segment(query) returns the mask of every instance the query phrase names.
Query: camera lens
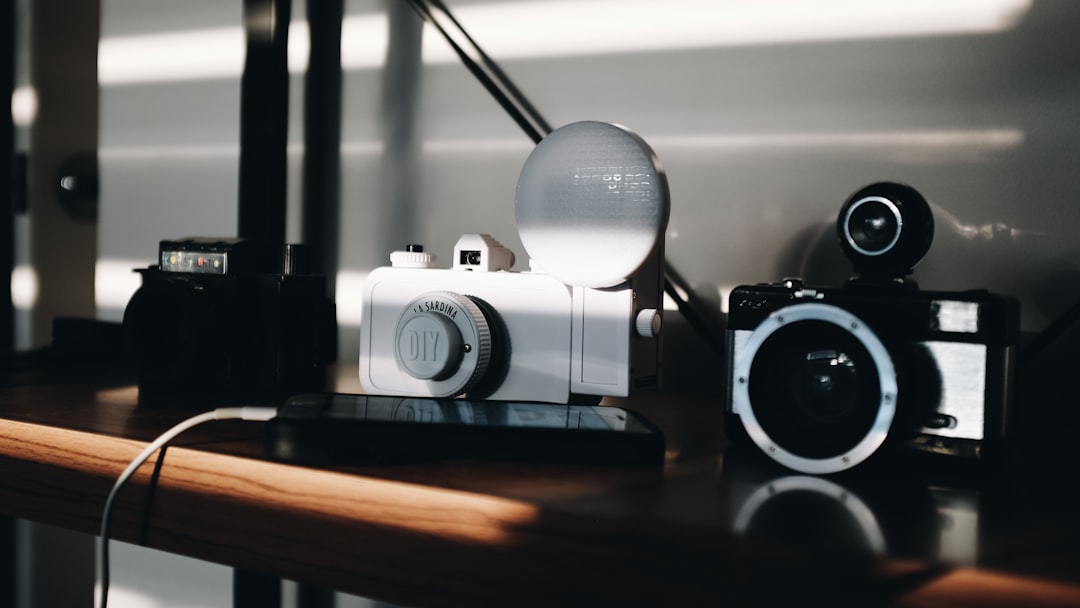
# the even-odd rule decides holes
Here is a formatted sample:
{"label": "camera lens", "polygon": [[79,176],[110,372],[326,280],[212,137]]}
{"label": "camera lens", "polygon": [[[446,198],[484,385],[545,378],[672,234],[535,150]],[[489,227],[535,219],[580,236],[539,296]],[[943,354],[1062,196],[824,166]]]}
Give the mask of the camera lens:
{"label": "camera lens", "polygon": [[773,313],[750,334],[737,354],[733,367],[732,405],[751,439],[771,457],[792,469],[810,473],[830,473],[850,468],[868,458],[883,443],[894,418],[897,389],[895,369],[888,351],[876,336],[860,319],[840,308],[820,303],[805,303],[787,307]]}
{"label": "camera lens", "polygon": [[423,383],[424,392],[436,397],[453,397],[468,392],[484,379],[490,367],[493,348],[493,325],[477,301],[469,296],[447,291],[426,293],[410,301],[404,308],[395,330],[394,355],[399,370],[407,376]]}
{"label": "camera lens", "polygon": [[853,410],[859,391],[860,377],[852,356],[835,349],[825,349],[807,353],[796,361],[799,367],[796,372],[806,399],[807,413],[825,422],[836,420]]}
{"label": "camera lens", "polygon": [[907,276],[928,251],[933,238],[934,225],[932,212],[929,205],[919,192],[909,186],[882,181],[863,188],[850,197],[840,210],[837,225],[838,236],[844,253],[853,263],[856,275],[863,279],[890,280]]}
{"label": "camera lens", "polygon": [[762,428],[777,442],[796,455],[811,458],[821,458],[844,453],[856,446],[869,431],[876,417],[880,394],[873,361],[865,349],[849,334],[833,325],[818,321],[808,321],[793,324],[776,332],[762,344],[750,373],[750,398]]}
{"label": "camera lens", "polygon": [[902,219],[896,206],[886,199],[878,197],[869,197],[857,201],[849,210],[845,225],[846,235],[855,250],[865,255],[873,256],[883,254],[893,247],[899,239],[902,225]]}

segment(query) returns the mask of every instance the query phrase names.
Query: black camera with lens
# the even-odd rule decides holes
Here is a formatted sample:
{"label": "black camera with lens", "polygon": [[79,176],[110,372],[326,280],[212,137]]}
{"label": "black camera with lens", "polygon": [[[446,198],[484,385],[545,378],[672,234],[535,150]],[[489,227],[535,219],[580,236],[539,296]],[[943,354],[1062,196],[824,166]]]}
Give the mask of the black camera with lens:
{"label": "black camera with lens", "polygon": [[307,249],[301,245],[279,245],[251,239],[202,237],[160,241],[158,264],[135,270],[142,275],[142,284],[129,301],[122,319],[127,349],[136,372],[141,398],[200,392],[226,392],[257,396],[321,390],[325,387],[327,365],[336,359],[336,313],[333,301],[327,297],[326,277],[309,272]]}
{"label": "black camera with lens", "polygon": [[982,291],[922,291],[907,276],[928,250],[933,236],[933,216],[927,201],[913,188],[895,183],[876,183],[857,192],[842,206],[837,223],[839,241],[856,272],[842,288],[813,288],[793,279],[774,284],[736,287],[730,295],[728,329],[729,370],[727,426],[730,439],[747,438],[773,460],[791,469],[814,475],[847,471],[878,453],[911,451],[947,455],[975,461],[988,459],[1010,436],[1014,365],[1019,339],[1019,304],[1015,299]]}

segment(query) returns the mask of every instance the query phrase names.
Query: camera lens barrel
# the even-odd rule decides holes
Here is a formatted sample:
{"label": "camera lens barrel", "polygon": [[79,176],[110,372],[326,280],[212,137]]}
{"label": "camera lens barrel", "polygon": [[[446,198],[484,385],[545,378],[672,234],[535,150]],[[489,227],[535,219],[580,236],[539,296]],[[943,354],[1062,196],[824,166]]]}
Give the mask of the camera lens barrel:
{"label": "camera lens barrel", "polygon": [[732,369],[732,411],[737,414],[751,440],[768,456],[794,470],[812,474],[827,474],[846,470],[866,460],[883,444],[895,417],[898,388],[897,373],[888,350],[870,327],[852,313],[829,304],[812,302],[790,305],[772,313],[755,328],[737,352]]}
{"label": "camera lens barrel", "polygon": [[433,397],[453,397],[468,391],[483,379],[488,370],[493,348],[493,332],[489,320],[479,305],[471,297],[448,291],[426,293],[408,303],[398,321],[395,334],[394,355],[398,368],[408,376],[424,382]]}
{"label": "camera lens barrel", "polygon": [[853,194],[841,208],[837,222],[838,236],[844,253],[852,262],[857,276],[866,279],[890,280],[907,276],[928,251],[933,240],[934,224],[932,212],[925,198],[915,189],[905,185],[891,182],[879,182],[866,187]]}

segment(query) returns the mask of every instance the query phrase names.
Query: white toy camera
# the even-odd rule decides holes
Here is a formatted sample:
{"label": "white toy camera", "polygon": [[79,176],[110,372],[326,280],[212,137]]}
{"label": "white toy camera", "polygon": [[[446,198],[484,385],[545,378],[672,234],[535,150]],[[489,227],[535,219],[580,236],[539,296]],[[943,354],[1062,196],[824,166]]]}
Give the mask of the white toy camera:
{"label": "white toy camera", "polygon": [[586,120],[552,131],[530,154],[519,177],[515,203],[519,237],[530,255],[530,272],[512,272],[515,255],[487,234],[464,234],[454,248],[452,269],[434,268],[436,257],[415,246],[391,253],[391,266],[378,268],[369,275],[364,288],[359,365],[360,383],[367,394],[482,398],[567,403],[573,395],[626,396],[638,389],[658,387],[661,367],[661,324],[664,234],[670,211],[666,177],[658,160],[643,139],[621,126]]}

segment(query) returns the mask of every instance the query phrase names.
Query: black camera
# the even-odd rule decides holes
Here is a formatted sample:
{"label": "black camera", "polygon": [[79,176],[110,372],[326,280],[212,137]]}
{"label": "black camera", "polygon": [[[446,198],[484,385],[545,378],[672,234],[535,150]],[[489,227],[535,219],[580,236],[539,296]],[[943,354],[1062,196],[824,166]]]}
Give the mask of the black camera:
{"label": "black camera", "polygon": [[123,319],[126,344],[137,375],[141,397],[207,391],[234,391],[254,395],[272,395],[324,389],[327,365],[336,359],[336,313],[333,301],[326,296],[326,277],[308,272],[307,249],[301,245],[279,245],[251,239],[227,238],[187,238],[160,242],[158,264],[135,270],[142,275],[142,284],[129,301]]}
{"label": "black camera", "polygon": [[853,261],[856,273],[842,288],[812,288],[793,278],[776,284],[736,287],[729,297],[728,348],[729,352],[728,433],[731,438],[747,437],[773,460],[800,472],[822,474],[844,471],[893,446],[975,460],[983,459],[1010,436],[1014,365],[1019,339],[1019,305],[1015,299],[982,291],[922,291],[906,276],[929,248],[933,230],[932,211],[923,197],[909,186],[881,182],[860,190],[845,203],[838,217],[838,235],[846,255]]}

